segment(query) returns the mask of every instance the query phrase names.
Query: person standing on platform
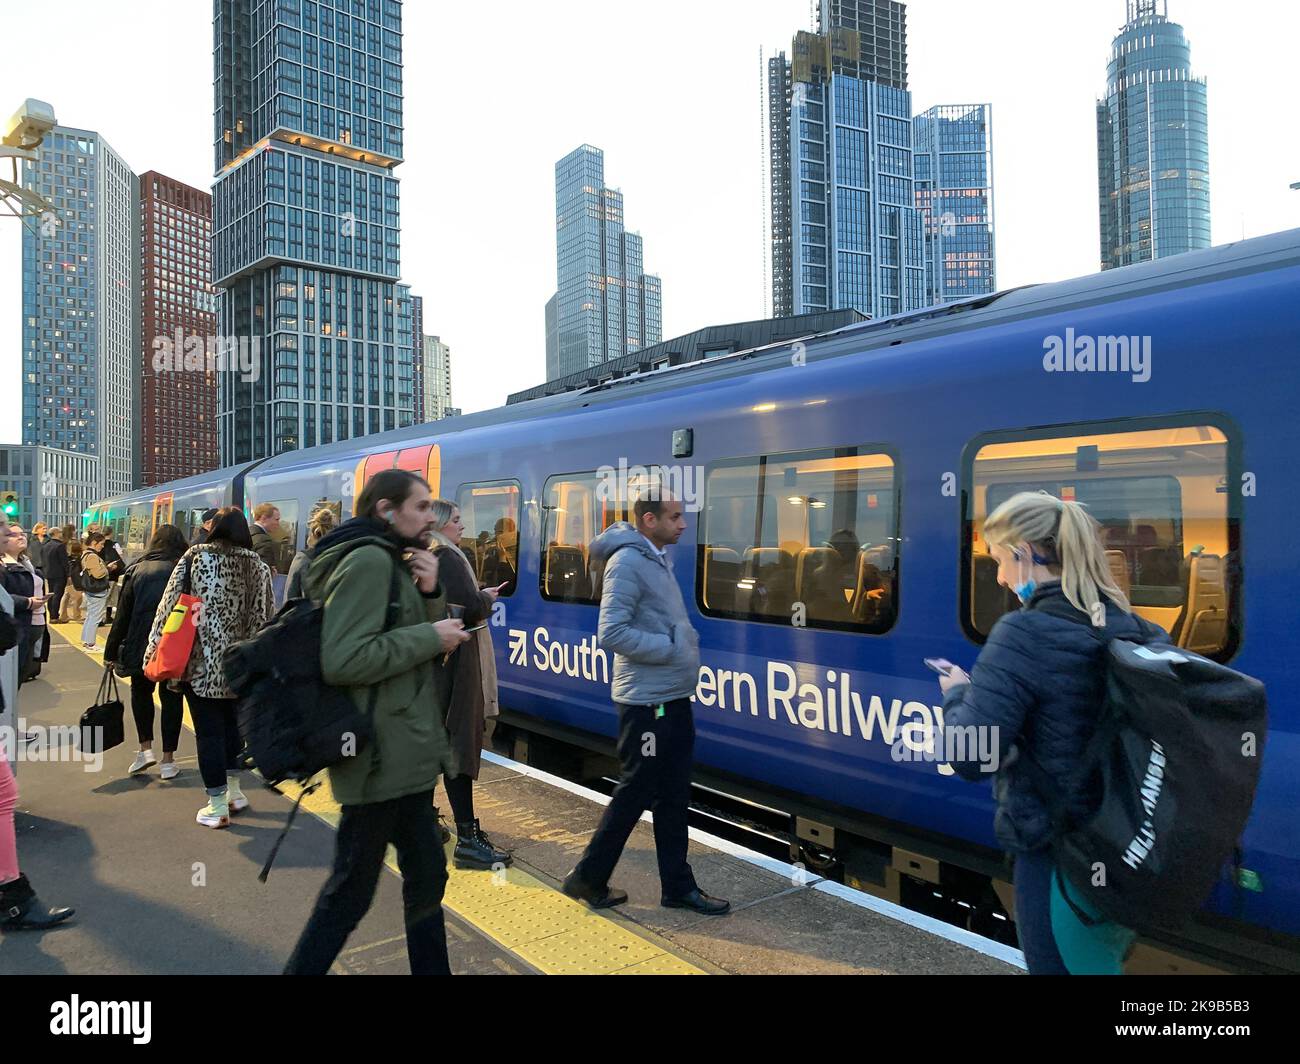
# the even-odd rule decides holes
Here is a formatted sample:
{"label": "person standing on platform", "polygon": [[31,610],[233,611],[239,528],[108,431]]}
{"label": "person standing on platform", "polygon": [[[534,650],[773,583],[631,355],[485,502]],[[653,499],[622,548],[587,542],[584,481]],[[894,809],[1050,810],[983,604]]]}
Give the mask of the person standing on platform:
{"label": "person standing on platform", "polygon": [[200,544],[206,542],[211,532],[218,510],[214,508],[208,508],[202,515],[202,521],[201,526],[195,537],[194,545]]}
{"label": "person standing on platform", "polygon": [[44,648],[47,637],[45,621],[45,604],[48,598],[44,591],[43,572],[31,561],[26,534],[20,526],[6,524],[0,548],[0,578],[13,600],[19,632],[19,669],[20,683],[24,683],[40,674],[42,661],[48,660],[48,651]]}
{"label": "person standing on platform", "polygon": [[80,623],[84,620],[83,611],[83,594],[81,585],[83,544],[74,534],[69,538],[65,536],[67,547],[67,563],[68,581],[61,607],[61,623]]}
{"label": "person standing on platform", "polygon": [[[139,742],[138,751],[128,771],[135,775],[158,762],[153,753],[154,695],[157,685],[143,675],[144,653],[158,606],[173,571],[187,549],[183,533],[175,525],[162,524],[155,532],[145,555],[128,568],[124,577],[118,615],[110,631],[104,651],[105,664],[116,664],[118,674],[130,677],[131,705]],[[183,719],[182,694],[165,682],[158,691],[162,708],[161,723],[163,753],[160,775],[163,780],[172,780],[180,773],[175,761]]]}
{"label": "person standing on platform", "polygon": [[290,567],[286,582],[285,601],[304,596],[303,582],[309,563],[311,550],[328,534],[338,526],[338,518],[332,506],[324,505],[317,508],[309,517],[305,550],[297,553]]}
{"label": "person standing on platform", "polygon": [[400,469],[385,469],[371,478],[357,497],[357,515],[318,543],[304,583],[308,596],[324,605],[320,659],[325,683],[347,687],[358,709],[372,707],[374,734],[371,741],[328,771],[332,792],[342,808],[332,872],[284,971],[291,975],[326,974],[349,936],[370,908],[389,844],[394,845],[402,877],[407,949],[411,974],[450,974],[442,900],[448,877],[433,801],[437,779],[450,761],[434,663],[469,639],[460,619],[446,619],[438,561],[428,548],[434,527],[430,486],[421,476]]}
{"label": "person standing on platform", "polygon": [[253,511],[254,523],[251,529],[252,548],[274,573],[278,571],[278,547],[273,534],[279,531],[281,518],[279,509],[272,503],[263,503],[256,506]]}
{"label": "person standing on platform", "polygon": [[82,631],[82,647],[91,650],[96,649],[96,633],[104,613],[111,580],[109,571],[102,554],[104,538],[102,533],[95,531],[88,534],[85,547],[81,554],[80,585],[85,603],[85,618]]}
{"label": "person standing on platform", "polygon": [[37,522],[32,528],[31,534],[28,538],[28,552],[33,565],[40,569],[45,570],[45,553],[49,540],[47,526],[44,522]]}
{"label": "person standing on platform", "polygon": [[701,891],[687,862],[690,791],[695,730],[690,699],[697,687],[700,661],[698,636],[690,622],[666,549],[678,541],[686,526],[683,504],[655,485],[641,492],[634,505],[635,525],[616,521],[592,543],[590,554],[597,561],[605,561],[598,630],[599,645],[615,653],[612,696],[620,717],[618,752],[622,769],[620,782],[584,855],[563,883],[563,892],[598,909],[626,902],[627,892],[610,886],[609,878],[632,831],[644,811],[652,808],[662,905],[712,915],[727,914],[731,904]]}
{"label": "person standing on platform", "polygon": [[[512,864],[512,854],[494,848],[474,815],[473,782],[478,778],[486,719],[499,713],[495,659],[489,627],[482,627],[471,635],[471,644],[452,656],[445,667],[449,684],[445,720],[451,747],[452,763],[444,782],[456,825],[457,843],[452,857],[457,868],[491,869]],[[497,598],[506,584],[480,590],[471,562],[458,547],[464,530],[458,506],[449,500],[437,499],[432,505],[434,553],[439,563],[440,582],[449,604],[463,607],[462,619],[467,630],[487,625]]]}
{"label": "person standing on platform", "polygon": [[101,625],[112,624],[115,609],[120,597],[120,580],[126,569],[125,561],[115,540],[115,536],[111,526],[106,527],[103,533],[103,541],[102,556],[109,575],[109,585],[106,600],[106,613]]}
{"label": "person standing on platform", "polygon": [[252,637],[275,613],[270,570],[253,551],[247,522],[240,508],[227,507],[219,511],[207,542],[189,548],[173,570],[156,610],[143,661],[148,664],[162,636],[164,624],[188,584],[190,593],[203,604],[197,611],[195,643],[182,682],[194,726],[200,772],[209,801],[195,816],[198,824],[215,829],[229,826],[229,817],[250,808],[239,782],[242,741],[236,722],[236,696],[226,682],[223,657],[229,645]]}
{"label": "person standing on platform", "polygon": [[50,531],[44,554],[44,567],[47,584],[47,590],[50,596],[48,611],[48,624],[61,623],[62,615],[61,611],[68,580],[68,556],[64,530],[56,528]]}
{"label": "person standing on platform", "polygon": [[[72,908],[52,908],[41,903],[21,869],[18,861],[14,815],[18,800],[18,788],[8,757],[9,751],[0,751],[0,930],[43,929],[65,921],[75,913]],[[0,720],[11,728],[18,718],[18,648],[16,644],[0,651]],[[10,634],[0,646],[17,637],[14,599],[0,586],[0,634]],[[0,538],[7,542],[10,531],[6,516],[0,512]]]}

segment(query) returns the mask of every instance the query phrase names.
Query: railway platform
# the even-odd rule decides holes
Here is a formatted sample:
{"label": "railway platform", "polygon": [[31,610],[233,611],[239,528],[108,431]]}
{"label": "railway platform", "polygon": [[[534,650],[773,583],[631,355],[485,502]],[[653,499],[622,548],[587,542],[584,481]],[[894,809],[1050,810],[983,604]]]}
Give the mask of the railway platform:
{"label": "railway platform", "polygon": [[[498,846],[514,851],[513,867],[494,872],[452,869],[445,901],[453,971],[468,974],[1017,974],[1024,969],[1019,951],[834,883],[693,828],[689,858],[702,887],[734,905],[730,915],[715,918],[661,907],[649,815],[635,830],[612,881],[630,893],[626,905],[595,913],[558,890],[600,819],[604,795],[487,752],[474,799],[483,828]],[[325,786],[308,796],[265,884],[256,878],[298,792],[245,785],[252,807],[221,832],[202,829],[193,820],[203,796],[188,717],[178,753],[181,776],[164,783],[155,767],[135,777],[126,773],[136,744],[128,707],[126,744],[106,753],[97,772],[80,761],[24,760],[16,766],[21,795],[17,820],[20,860],[44,899],[78,909],[70,924],[42,935],[11,934],[0,939],[0,973],[135,974],[271,974],[282,969],[329,869],[339,808]],[[20,715],[34,730],[73,725],[96,694],[103,654],[82,650],[71,625],[55,627],[51,657],[41,677],[21,689]],[[398,874],[392,853],[373,905],[336,964],[335,974],[399,974],[407,972]]]}

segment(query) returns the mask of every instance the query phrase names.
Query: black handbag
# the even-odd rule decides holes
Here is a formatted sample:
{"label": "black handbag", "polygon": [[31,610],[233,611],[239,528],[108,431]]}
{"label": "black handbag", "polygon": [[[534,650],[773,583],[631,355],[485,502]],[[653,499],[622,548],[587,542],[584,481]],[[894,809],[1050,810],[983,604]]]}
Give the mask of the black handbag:
{"label": "black handbag", "polygon": [[111,664],[105,668],[96,697],[96,704],[87,709],[80,718],[81,738],[80,750],[85,753],[100,754],[120,745],[125,741],[124,718],[124,706],[119,696]]}

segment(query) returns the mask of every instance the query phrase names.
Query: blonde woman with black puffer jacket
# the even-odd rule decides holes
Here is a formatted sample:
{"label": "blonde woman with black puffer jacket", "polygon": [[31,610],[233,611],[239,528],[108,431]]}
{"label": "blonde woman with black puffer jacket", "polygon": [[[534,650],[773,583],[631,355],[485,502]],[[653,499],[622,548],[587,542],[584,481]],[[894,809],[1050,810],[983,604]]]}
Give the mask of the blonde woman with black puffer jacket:
{"label": "blonde woman with black puffer jacket", "polygon": [[219,511],[206,542],[191,547],[173,571],[155,615],[143,661],[149,662],[160,640],[166,620],[190,580],[190,593],[202,602],[196,618],[196,640],[182,683],[194,725],[200,772],[209,800],[196,816],[197,823],[212,828],[227,828],[230,815],[245,811],[250,805],[239,784],[241,741],[236,722],[236,697],[226,682],[223,657],[228,646],[252,637],[275,612],[271,571],[252,549],[247,521],[239,508],[229,507]]}

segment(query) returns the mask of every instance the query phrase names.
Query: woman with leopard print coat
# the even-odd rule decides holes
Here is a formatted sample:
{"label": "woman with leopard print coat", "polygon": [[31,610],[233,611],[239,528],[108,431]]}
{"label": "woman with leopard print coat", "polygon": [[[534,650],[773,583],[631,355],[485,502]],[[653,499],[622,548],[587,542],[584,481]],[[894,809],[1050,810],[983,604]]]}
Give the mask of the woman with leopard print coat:
{"label": "woman with leopard print coat", "polygon": [[223,659],[226,649],[233,643],[250,638],[275,614],[271,570],[253,550],[246,518],[239,508],[228,507],[218,512],[206,542],[191,547],[174,569],[158,606],[144,659],[149,662],[161,638],[163,627],[189,580],[189,591],[203,604],[196,611],[196,640],[182,684],[194,725],[200,772],[210,801],[196,816],[197,823],[214,828],[227,827],[230,814],[245,811],[250,805],[239,784],[239,757],[243,746],[236,722],[236,697],[226,682]]}

